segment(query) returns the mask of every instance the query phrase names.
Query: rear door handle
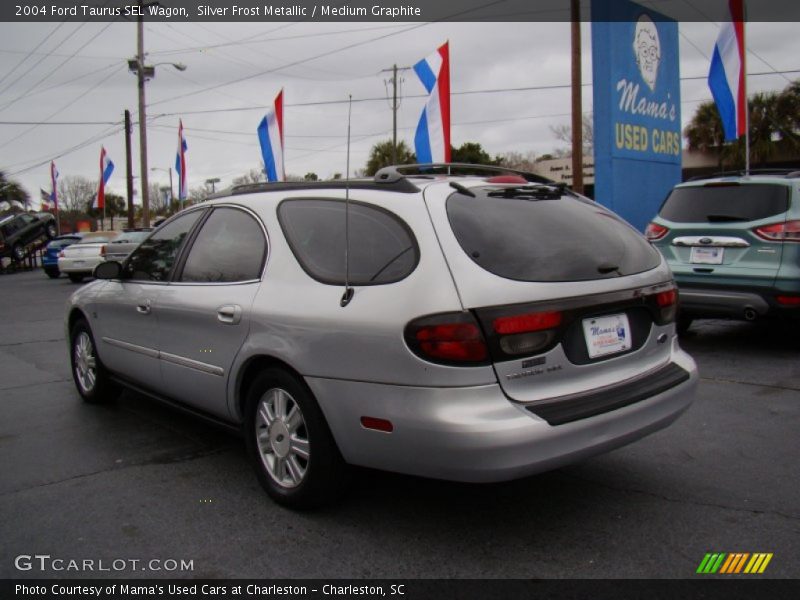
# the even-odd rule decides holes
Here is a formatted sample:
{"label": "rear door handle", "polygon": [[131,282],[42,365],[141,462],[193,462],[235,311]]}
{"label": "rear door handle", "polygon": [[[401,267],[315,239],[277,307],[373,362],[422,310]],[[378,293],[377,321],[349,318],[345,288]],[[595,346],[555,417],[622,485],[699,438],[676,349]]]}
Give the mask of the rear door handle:
{"label": "rear door handle", "polygon": [[137,304],[136,309],[139,314],[148,315],[151,311],[151,301],[148,299],[141,303]]}
{"label": "rear door handle", "polygon": [[217,317],[220,322],[227,324],[237,324],[241,321],[242,309],[240,305],[225,305],[217,308]]}

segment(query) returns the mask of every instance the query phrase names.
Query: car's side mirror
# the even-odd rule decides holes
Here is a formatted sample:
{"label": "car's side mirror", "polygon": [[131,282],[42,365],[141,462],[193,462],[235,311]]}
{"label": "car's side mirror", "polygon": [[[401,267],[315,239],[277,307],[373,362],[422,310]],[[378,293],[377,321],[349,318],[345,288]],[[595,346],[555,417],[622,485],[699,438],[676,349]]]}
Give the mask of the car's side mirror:
{"label": "car's side mirror", "polygon": [[97,279],[111,280],[112,279],[121,279],[122,275],[122,266],[120,262],[116,261],[107,261],[99,264],[95,268],[93,275]]}

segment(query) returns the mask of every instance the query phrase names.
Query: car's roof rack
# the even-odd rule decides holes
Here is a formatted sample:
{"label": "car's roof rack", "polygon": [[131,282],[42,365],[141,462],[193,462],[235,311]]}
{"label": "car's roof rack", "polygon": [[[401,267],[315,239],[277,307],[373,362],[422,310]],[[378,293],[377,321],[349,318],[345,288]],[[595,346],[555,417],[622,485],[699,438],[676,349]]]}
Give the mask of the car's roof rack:
{"label": "car's roof rack", "polygon": [[408,177],[432,177],[444,175],[517,175],[529,182],[551,185],[557,183],[541,175],[500,166],[463,163],[423,163],[419,164],[393,165],[385,167],[376,172],[374,178],[375,182],[386,183],[392,183],[403,180]]}
{"label": "car's roof rack", "polygon": [[726,177],[741,177],[749,175],[768,175],[783,176],[787,178],[793,178],[800,177],[800,171],[796,168],[760,168],[758,169],[750,169],[748,173],[744,170],[721,171],[709,174],[699,175],[691,177],[686,181],[696,181],[715,178]]}
{"label": "car's roof rack", "polygon": [[274,191],[284,191],[336,189],[369,190],[391,191],[401,193],[419,193],[419,188],[406,179],[394,181],[380,181],[369,179],[346,180],[338,179],[337,180],[319,181],[271,182],[244,184],[233,187],[230,193],[235,195]]}

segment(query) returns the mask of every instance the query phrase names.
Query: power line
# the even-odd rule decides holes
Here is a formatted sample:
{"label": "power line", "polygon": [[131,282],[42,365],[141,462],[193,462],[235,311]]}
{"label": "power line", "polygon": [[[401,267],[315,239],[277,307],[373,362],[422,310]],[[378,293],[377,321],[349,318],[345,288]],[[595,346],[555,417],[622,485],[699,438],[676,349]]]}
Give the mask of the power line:
{"label": "power line", "polygon": [[151,106],[183,98],[207,91],[253,79],[257,77],[324,57],[330,56],[347,50],[424,27],[436,22],[452,19],[482,8],[487,8],[494,5],[503,3],[507,0],[495,0],[485,5],[468,9],[448,16],[433,22],[423,22],[401,30],[389,33],[370,39],[352,43],[339,48],[320,53],[306,58],[297,60],[275,68],[269,69],[236,79],[216,84],[197,91],[178,95],[151,103]]}
{"label": "power line", "polygon": [[17,52],[21,54],[25,54],[25,56],[0,79],[0,84],[12,74],[25,62],[32,56],[36,55],[36,51],[49,40],[51,36],[61,27],[66,23],[63,21],[56,26],[56,27],[49,31],[35,47],[30,51],[26,53],[22,51]]}

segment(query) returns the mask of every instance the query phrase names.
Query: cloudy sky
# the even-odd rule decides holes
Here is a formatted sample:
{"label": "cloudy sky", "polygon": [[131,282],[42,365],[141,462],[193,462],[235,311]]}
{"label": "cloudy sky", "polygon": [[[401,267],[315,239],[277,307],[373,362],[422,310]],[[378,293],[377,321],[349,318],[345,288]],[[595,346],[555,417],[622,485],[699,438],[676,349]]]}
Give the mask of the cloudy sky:
{"label": "cloudy sky", "polygon": [[[466,141],[478,141],[491,155],[511,151],[545,153],[562,146],[549,127],[569,123],[570,39],[569,23],[153,23],[144,25],[148,64],[157,64],[157,76],[147,84],[149,166],[167,170],[175,161],[178,119],[182,117],[189,148],[187,157],[190,188],[200,186],[208,178],[219,177],[224,188],[234,177],[261,165],[256,128],[267,106],[282,87],[285,91],[286,170],[299,176],[312,171],[325,178],[346,169],[347,96],[352,94],[352,168],[363,168],[371,145],[392,135],[387,68],[409,66],[449,39],[451,52],[452,142],[457,146]],[[124,196],[124,141],[121,122],[125,107],[138,119],[136,81],[126,66],[136,49],[136,28],[134,23],[0,23],[0,168],[38,199],[38,188],[49,188],[49,161],[54,158],[62,175],[81,175],[95,179],[101,143],[118,166],[108,186]],[[800,78],[800,40],[798,23],[752,23],[748,25],[749,91],[780,90],[792,79]],[[682,114],[684,125],[700,102],[711,99],[704,79],[719,25],[711,22],[680,23]],[[423,88],[412,71],[403,71],[397,136],[413,147],[413,133],[423,105]],[[583,24],[583,102],[586,113],[592,110],[590,25]],[[138,135],[134,135],[134,174],[139,175]],[[166,171],[153,171],[150,178],[166,186]],[[172,61],[187,65],[185,73],[171,68]],[[501,90],[550,86],[518,92]]]}

